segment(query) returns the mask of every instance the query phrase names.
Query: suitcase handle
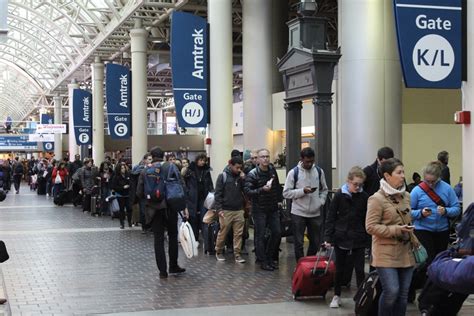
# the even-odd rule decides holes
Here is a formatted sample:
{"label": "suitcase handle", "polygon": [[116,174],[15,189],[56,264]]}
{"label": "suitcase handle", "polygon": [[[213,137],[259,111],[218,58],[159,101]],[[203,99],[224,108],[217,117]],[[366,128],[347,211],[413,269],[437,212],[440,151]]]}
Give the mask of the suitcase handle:
{"label": "suitcase handle", "polygon": [[[316,273],[317,267],[319,263],[321,256],[321,252],[323,251],[318,251],[316,258],[315,264],[312,270],[312,275],[315,275]],[[334,249],[334,247],[331,247],[330,250],[328,258],[328,262],[325,269],[324,274],[326,274],[329,268],[329,264],[333,255]],[[325,247],[321,247],[320,250],[325,249],[327,255],[327,250]]]}

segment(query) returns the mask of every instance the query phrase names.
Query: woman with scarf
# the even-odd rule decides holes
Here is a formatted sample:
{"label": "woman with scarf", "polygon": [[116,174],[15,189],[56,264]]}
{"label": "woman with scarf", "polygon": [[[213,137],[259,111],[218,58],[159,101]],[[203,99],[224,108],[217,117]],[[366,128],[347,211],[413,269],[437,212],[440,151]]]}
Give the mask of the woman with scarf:
{"label": "woman with scarf", "polygon": [[405,180],[404,167],[401,161],[395,158],[391,158],[381,163],[380,172],[384,177],[380,181],[380,189],[374,195],[369,198],[366,222],[366,230],[372,237],[372,264],[377,270],[382,287],[382,291],[378,305],[378,315],[402,316],[406,315],[408,293],[415,264],[415,259],[412,251],[414,247],[418,247],[419,243],[413,233],[414,227],[411,223],[410,206],[410,196],[405,187]]}
{"label": "woman with scarf", "polygon": [[349,172],[346,183],[341,188],[334,196],[331,202],[326,221],[325,240],[325,246],[328,247],[334,246],[336,258],[336,272],[334,293],[334,297],[330,304],[330,308],[339,308],[340,304],[341,288],[346,270],[346,263],[350,256],[352,256],[356,273],[357,287],[361,285],[365,277],[364,267],[365,263],[365,249],[368,245],[369,237],[365,229],[365,222],[366,218],[368,194],[362,190],[366,175],[360,167],[352,167]]}

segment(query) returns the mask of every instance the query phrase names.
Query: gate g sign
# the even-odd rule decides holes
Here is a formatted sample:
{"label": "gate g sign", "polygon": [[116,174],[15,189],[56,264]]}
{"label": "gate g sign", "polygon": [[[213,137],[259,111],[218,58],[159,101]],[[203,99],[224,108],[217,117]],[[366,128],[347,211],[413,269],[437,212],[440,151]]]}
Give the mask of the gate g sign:
{"label": "gate g sign", "polygon": [[206,127],[208,119],[208,36],[206,19],[188,13],[178,12],[173,12],[172,16],[171,35],[171,51],[172,71],[173,91],[178,123],[180,127]]}
{"label": "gate g sign", "polygon": [[73,89],[73,113],[74,129],[76,141],[77,145],[87,145],[92,144],[92,94],[87,91],[79,89]]}
{"label": "gate g sign", "polygon": [[114,139],[126,139],[130,138],[130,116],[131,94],[131,73],[129,69],[121,65],[113,64],[106,64],[106,92],[107,108],[109,132],[113,140]]}
{"label": "gate g sign", "polygon": [[461,88],[461,39],[462,35],[461,24],[461,0],[394,0],[394,7],[399,49],[405,83],[407,88]]}

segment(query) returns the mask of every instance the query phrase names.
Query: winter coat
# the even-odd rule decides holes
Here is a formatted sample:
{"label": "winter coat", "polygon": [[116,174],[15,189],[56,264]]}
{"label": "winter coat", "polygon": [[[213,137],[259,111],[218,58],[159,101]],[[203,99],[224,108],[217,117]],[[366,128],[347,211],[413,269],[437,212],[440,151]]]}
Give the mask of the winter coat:
{"label": "winter coat", "polygon": [[[454,218],[458,216],[461,211],[458,199],[453,189],[445,181],[440,181],[434,185],[434,192],[446,203],[446,213],[442,216],[438,213],[436,204],[421,187],[417,186],[411,191],[411,214],[414,221],[415,229],[418,230],[424,230],[434,232],[449,231],[449,218]],[[422,212],[423,208],[428,208],[432,210],[431,215],[423,217]]]}
{"label": "winter coat", "polygon": [[[252,169],[246,177],[244,190],[246,195],[251,199],[252,205],[252,212],[273,212],[278,211],[278,202],[283,201],[282,190],[277,173],[274,167],[270,165],[268,171],[264,171],[259,167]],[[262,189],[272,177],[273,178],[271,190],[267,192]]]}
{"label": "winter coat", "polygon": [[437,255],[437,256],[428,268],[428,275],[431,281],[436,285],[442,288],[453,292],[465,294],[474,294],[474,256],[456,257],[456,253],[450,250],[445,250]]}
{"label": "winter coat", "polygon": [[[300,216],[310,218],[320,216],[320,209],[325,204],[328,192],[327,184],[326,184],[324,172],[322,169],[317,169],[315,165],[309,170],[302,167],[301,161],[298,165],[298,176],[296,186],[294,182],[294,171],[293,169],[288,172],[283,191],[283,198],[292,199],[291,213]],[[304,187],[316,188],[315,192],[306,194],[304,192]],[[320,191],[320,186],[323,189]]]}
{"label": "winter coat", "polygon": [[368,194],[365,192],[352,193],[352,194],[339,191],[334,196],[331,202],[327,216],[326,222],[325,241],[344,249],[352,249],[369,247],[368,243],[370,239],[365,229],[365,224],[367,208]]}
{"label": "winter coat", "polygon": [[96,182],[96,178],[98,175],[98,173],[95,168],[90,168],[90,169],[83,167],[82,167],[80,172],[79,175],[80,183],[86,194],[90,194],[92,190],[92,189]]}
{"label": "winter coat", "polygon": [[368,206],[366,220],[366,230],[372,237],[372,267],[402,268],[413,267],[415,264],[415,259],[412,251],[412,247],[408,233],[402,233],[401,228],[403,222],[397,210],[402,214],[405,224],[411,224],[410,210],[410,195],[406,191],[402,194],[388,195],[381,189],[368,199]]}
{"label": "winter coat", "polygon": [[[130,176],[127,172],[125,175],[119,174],[115,174],[112,179],[111,185],[111,189],[117,193],[120,196],[128,197],[130,194]],[[127,186],[129,187],[124,187]]]}
{"label": "winter coat", "polygon": [[[230,168],[226,167],[222,173],[218,177],[216,181],[215,198],[215,203],[214,205],[216,210],[220,210],[233,211],[243,210],[244,206],[244,196],[243,198],[244,183],[240,175],[235,175],[231,172]],[[224,184],[223,173],[226,173],[225,182]]]}
{"label": "winter coat", "polygon": [[[187,208],[190,213],[197,213],[197,211],[200,211],[198,203],[200,200],[201,205],[209,192],[214,192],[214,187],[210,173],[211,169],[208,165],[205,165],[202,172],[198,172],[196,162],[191,162],[184,175],[185,188],[187,199]],[[204,188],[203,196],[199,198],[198,186],[200,181]]]}
{"label": "winter coat", "polygon": [[369,196],[371,196],[379,190],[380,186],[380,181],[382,177],[379,173],[378,169],[379,167],[377,161],[376,161],[371,165],[366,166],[363,170],[366,176],[366,179],[364,183],[363,190],[368,193]]}
{"label": "winter coat", "polygon": [[66,168],[64,168],[58,171],[59,170],[55,167],[52,172],[52,183],[55,184],[56,184],[56,182],[55,180],[58,173],[59,171],[59,175],[61,179],[61,183],[65,183],[65,179],[68,174],[68,172]]}

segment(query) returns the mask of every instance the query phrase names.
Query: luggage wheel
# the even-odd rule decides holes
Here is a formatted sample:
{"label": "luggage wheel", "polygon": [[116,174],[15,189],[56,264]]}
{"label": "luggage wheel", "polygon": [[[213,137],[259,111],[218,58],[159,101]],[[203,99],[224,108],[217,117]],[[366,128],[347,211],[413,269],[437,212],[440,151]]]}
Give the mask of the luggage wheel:
{"label": "luggage wheel", "polygon": [[293,295],[293,300],[297,301],[298,300],[300,295],[299,296],[300,292],[298,289]]}

